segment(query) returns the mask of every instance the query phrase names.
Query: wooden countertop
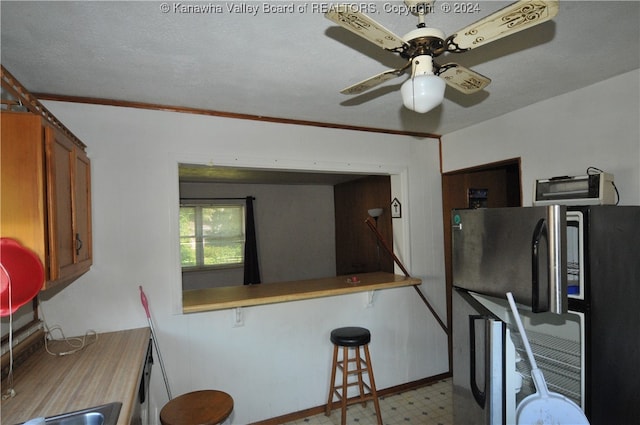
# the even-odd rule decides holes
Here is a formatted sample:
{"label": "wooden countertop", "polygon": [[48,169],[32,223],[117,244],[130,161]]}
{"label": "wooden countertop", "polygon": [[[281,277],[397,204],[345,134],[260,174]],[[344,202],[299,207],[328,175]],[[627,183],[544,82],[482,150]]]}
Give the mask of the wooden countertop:
{"label": "wooden countertop", "polygon": [[353,275],[359,279],[358,283],[347,282],[348,276],[341,276],[317,279],[284,282],[266,283],[254,285],[244,285],[183,291],[183,313],[190,313],[266,304],[300,300],[353,293],[407,286],[421,285],[420,279],[383,272],[375,272]]}
{"label": "wooden countertop", "polygon": [[[43,349],[35,353],[23,364],[14,370],[14,381],[15,397],[1,401],[2,423],[9,424],[20,423],[36,417],[51,416],[114,402],[121,402],[122,406],[117,425],[128,425],[136,403],[142,368],[149,343],[150,333],[149,327],[130,330],[98,334],[98,340],[79,352],[64,356],[52,356]],[[2,381],[3,393],[7,388],[7,383]]]}

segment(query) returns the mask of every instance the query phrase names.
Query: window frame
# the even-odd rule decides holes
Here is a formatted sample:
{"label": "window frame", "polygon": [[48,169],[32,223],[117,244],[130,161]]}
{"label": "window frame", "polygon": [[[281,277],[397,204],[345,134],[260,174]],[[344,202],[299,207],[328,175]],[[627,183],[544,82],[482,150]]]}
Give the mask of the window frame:
{"label": "window frame", "polygon": [[[184,266],[181,258],[180,267],[183,273],[229,269],[244,268],[244,246],[246,242],[246,204],[242,201],[206,199],[181,199],[178,212],[180,217],[181,208],[186,207],[196,207],[194,219],[195,224],[196,256],[196,265],[192,266]],[[235,208],[240,209],[242,222],[241,226],[242,248],[242,260],[237,263],[232,263],[204,265],[204,243],[202,216],[201,212],[203,208],[222,208],[220,207]],[[179,228],[179,246],[181,243],[183,236]]]}

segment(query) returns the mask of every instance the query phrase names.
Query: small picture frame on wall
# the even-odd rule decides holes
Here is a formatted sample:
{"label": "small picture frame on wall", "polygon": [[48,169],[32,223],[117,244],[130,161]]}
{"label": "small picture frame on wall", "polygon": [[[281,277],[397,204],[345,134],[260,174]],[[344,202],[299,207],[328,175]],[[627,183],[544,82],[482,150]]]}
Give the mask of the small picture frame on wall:
{"label": "small picture frame on wall", "polygon": [[400,201],[396,198],[394,198],[391,203],[391,217],[394,218],[401,218],[402,216],[402,207]]}

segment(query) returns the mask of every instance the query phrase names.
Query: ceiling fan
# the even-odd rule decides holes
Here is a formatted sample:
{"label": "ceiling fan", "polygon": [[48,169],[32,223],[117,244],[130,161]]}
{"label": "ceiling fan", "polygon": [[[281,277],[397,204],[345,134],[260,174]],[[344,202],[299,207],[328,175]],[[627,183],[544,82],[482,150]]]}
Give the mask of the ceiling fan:
{"label": "ceiling fan", "polygon": [[[385,71],[341,90],[342,94],[359,94],[387,81],[400,76],[410,69],[411,77],[400,87],[404,106],[419,113],[427,112],[442,102],[446,84],[465,94],[471,94],[483,89],[491,82],[489,78],[456,63],[437,64],[433,59],[445,53],[461,53],[539,24],[553,18],[558,13],[558,0],[520,0],[456,32],[448,37],[439,29],[425,27],[425,16],[432,8],[434,0],[405,0],[404,2],[412,13],[417,16],[419,21],[416,29],[412,30],[403,37],[399,37],[375,21],[359,11],[357,5],[344,4],[334,5],[325,13],[325,17],[341,26],[386,50],[396,53],[409,61],[402,68]],[[447,7],[462,5],[463,3],[447,3]],[[464,3],[468,7],[473,7],[472,3]]]}

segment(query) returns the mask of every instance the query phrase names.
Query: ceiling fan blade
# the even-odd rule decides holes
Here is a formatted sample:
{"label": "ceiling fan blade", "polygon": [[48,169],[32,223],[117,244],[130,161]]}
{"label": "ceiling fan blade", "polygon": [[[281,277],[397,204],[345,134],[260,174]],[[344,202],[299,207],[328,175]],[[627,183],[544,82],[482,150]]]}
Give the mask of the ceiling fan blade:
{"label": "ceiling fan blade", "polygon": [[465,94],[472,94],[485,88],[491,81],[490,79],[470,69],[455,63],[449,63],[440,66],[437,72],[437,75],[444,79],[447,84],[453,88]]}
{"label": "ceiling fan blade", "polygon": [[394,51],[401,51],[406,44],[403,39],[385,28],[374,20],[359,12],[354,10],[353,6],[346,4],[332,5],[325,14],[325,17],[350,31],[379,46],[387,50]]}
{"label": "ceiling fan blade", "polygon": [[345,94],[351,95],[358,94],[362,93],[374,87],[387,81],[402,75],[411,64],[410,62],[404,67],[399,69],[393,70],[389,70],[376,75],[341,90],[340,93]]}
{"label": "ceiling fan blade", "polygon": [[483,45],[501,38],[550,20],[558,14],[558,0],[520,0],[466,27],[451,35],[446,41],[450,52],[462,52]]}

